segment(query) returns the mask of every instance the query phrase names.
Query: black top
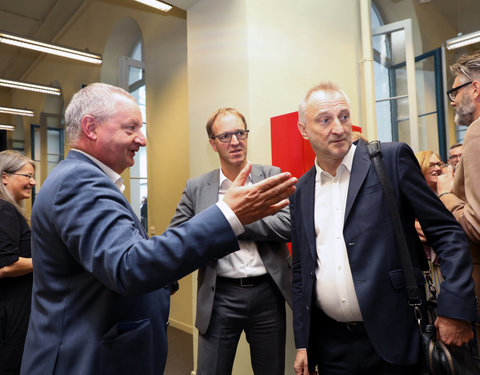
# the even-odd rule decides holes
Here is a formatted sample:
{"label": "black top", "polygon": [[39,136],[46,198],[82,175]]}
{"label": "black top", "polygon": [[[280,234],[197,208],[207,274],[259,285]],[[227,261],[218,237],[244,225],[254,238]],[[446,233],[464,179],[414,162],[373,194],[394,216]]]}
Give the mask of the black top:
{"label": "black top", "polygon": [[[31,307],[32,282],[33,278],[31,272],[22,276],[0,278],[0,374],[12,374],[19,373],[25,338],[27,330]],[[0,268],[7,266],[15,262],[21,257],[31,258],[31,248],[30,241],[31,235],[29,227],[25,219],[13,204],[0,199]]]}
{"label": "black top", "polygon": [[[30,229],[25,219],[15,206],[9,202],[0,199],[0,268],[7,266],[17,261],[21,257],[31,258],[31,247],[30,242],[31,236]],[[17,293],[26,294],[31,297],[32,273],[18,277],[12,277],[0,278],[0,303],[6,302],[16,297]],[[18,298],[25,298],[23,296]]]}

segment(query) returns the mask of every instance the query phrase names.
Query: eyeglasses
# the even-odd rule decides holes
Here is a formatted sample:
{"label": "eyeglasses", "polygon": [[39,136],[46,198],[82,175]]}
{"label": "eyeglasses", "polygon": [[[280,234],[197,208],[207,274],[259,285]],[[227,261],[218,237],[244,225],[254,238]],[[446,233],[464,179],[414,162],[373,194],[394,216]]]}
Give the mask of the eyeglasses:
{"label": "eyeglasses", "polygon": [[453,155],[449,157],[449,160],[456,160],[460,159],[461,155]]}
{"label": "eyeglasses", "polygon": [[8,174],[17,175],[23,176],[29,179],[30,180],[35,180],[35,178],[33,174],[25,174],[21,173],[7,172]]}
{"label": "eyeglasses", "polygon": [[429,169],[434,169],[435,167],[442,168],[444,167],[444,163],[442,162],[431,162],[429,165]]}
{"label": "eyeglasses", "polygon": [[222,142],[230,142],[234,134],[237,139],[238,140],[242,140],[246,138],[247,138],[249,130],[236,130],[238,131],[231,132],[227,132],[214,136],[210,138],[213,139],[217,138]]}
{"label": "eyeglasses", "polygon": [[457,95],[457,91],[466,86],[474,82],[472,81],[465,83],[449,90],[446,93],[450,101],[455,101]]}

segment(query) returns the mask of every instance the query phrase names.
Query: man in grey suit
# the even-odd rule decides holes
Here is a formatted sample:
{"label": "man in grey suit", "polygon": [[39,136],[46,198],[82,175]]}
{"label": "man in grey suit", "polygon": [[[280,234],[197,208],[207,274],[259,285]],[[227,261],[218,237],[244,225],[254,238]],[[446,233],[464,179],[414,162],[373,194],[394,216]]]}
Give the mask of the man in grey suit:
{"label": "man in grey suit", "polygon": [[[239,250],[218,260],[212,261],[199,270],[196,318],[196,326],[199,331],[197,375],[231,374],[240,333],[244,330],[250,346],[251,362],[255,375],[283,375],[285,358],[285,299],[291,307],[291,259],[286,243],[290,238],[290,220],[288,208],[284,208],[278,213],[245,226],[245,233],[239,237]],[[221,200],[231,183],[247,163],[247,149],[248,131],[244,116],[234,108],[221,108],[212,114],[206,126],[210,144],[219,157],[221,168],[188,181],[170,226],[176,227]],[[253,165],[247,185],[255,183],[281,172],[277,167]]]}

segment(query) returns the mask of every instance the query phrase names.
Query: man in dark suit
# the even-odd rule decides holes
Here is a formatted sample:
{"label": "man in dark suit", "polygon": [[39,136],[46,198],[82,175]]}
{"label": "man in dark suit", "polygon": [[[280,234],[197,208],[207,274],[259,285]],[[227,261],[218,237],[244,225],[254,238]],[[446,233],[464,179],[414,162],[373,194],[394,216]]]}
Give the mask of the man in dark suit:
{"label": "man in dark suit", "polygon": [[[244,331],[250,346],[251,362],[255,374],[284,375],[285,349],[285,299],[291,306],[291,259],[286,243],[290,238],[290,219],[287,207],[282,211],[246,226],[245,232],[239,239],[239,250],[218,260],[212,261],[199,270],[196,318],[196,326],[199,330],[197,375],[225,375],[231,373],[240,334]],[[221,108],[213,113],[207,122],[207,131],[212,148],[219,156],[221,168],[188,181],[170,226],[175,227],[205,210],[222,199],[227,188],[247,163],[247,151],[248,131],[244,116],[234,108]],[[254,164],[247,185],[256,183],[280,172],[280,168]]]}
{"label": "man in dark suit", "polygon": [[[32,309],[21,370],[24,375],[71,374],[139,374],[157,375],[163,373],[167,351],[166,326],[168,322],[170,283],[212,260],[238,248],[236,236],[244,231],[243,225],[278,211],[288,203],[284,201],[275,204],[294,190],[287,176],[275,178],[250,187],[241,187],[249,174],[248,166],[225,195],[224,205],[213,206],[181,226],[149,239],[142,226],[122,193],[122,171],[134,164],[134,154],[147,142],[141,131],[142,117],[134,98],[123,90],[110,85],[95,83],[84,88],[74,95],[65,113],[67,135],[72,149],[66,158],[50,174],[42,186],[34,205],[32,215],[32,254],[34,270]],[[267,204],[263,204],[256,196],[267,194]],[[268,195],[279,195],[273,201]]]}
{"label": "man in dark suit", "polygon": [[[299,181],[296,194],[291,199],[293,274],[294,330],[297,353],[294,369],[297,374],[311,374],[317,364],[320,375],[341,374],[416,374],[420,351],[420,336],[412,308],[408,306],[400,259],[386,205],[384,193],[363,142],[352,146],[350,106],[346,95],[330,82],[311,88],[300,105],[298,128],[302,136],[309,141],[316,155],[315,165]],[[418,266],[417,252],[423,251],[415,230],[414,219],[418,218],[429,242],[441,260],[441,269],[445,278],[439,297],[437,328],[441,340],[448,345],[461,345],[474,337],[470,322],[476,320],[474,291],[471,276],[472,265],[465,236],[458,224],[425,182],[412,151],[405,143],[386,143],[381,145],[383,157],[399,209],[403,227],[413,264],[418,274],[419,291],[424,299],[424,280]]]}

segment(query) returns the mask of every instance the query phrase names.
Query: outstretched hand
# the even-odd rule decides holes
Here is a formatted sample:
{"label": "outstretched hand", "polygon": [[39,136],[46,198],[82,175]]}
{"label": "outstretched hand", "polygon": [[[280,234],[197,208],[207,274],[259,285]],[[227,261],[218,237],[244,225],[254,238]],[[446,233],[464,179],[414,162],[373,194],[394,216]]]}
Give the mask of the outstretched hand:
{"label": "outstretched hand", "polygon": [[250,186],[244,186],[251,171],[251,164],[249,161],[238,175],[226,193],[223,200],[232,210],[243,225],[251,223],[270,215],[274,214],[289,204],[288,197],[295,192],[295,185],[299,181],[288,173],[284,173],[268,178]]}

